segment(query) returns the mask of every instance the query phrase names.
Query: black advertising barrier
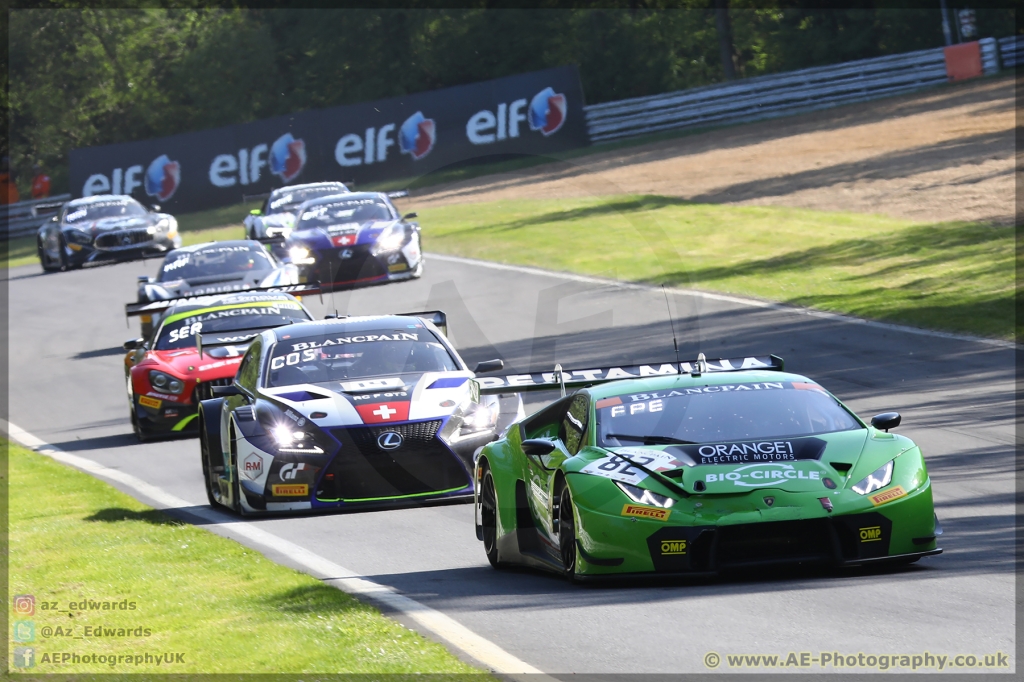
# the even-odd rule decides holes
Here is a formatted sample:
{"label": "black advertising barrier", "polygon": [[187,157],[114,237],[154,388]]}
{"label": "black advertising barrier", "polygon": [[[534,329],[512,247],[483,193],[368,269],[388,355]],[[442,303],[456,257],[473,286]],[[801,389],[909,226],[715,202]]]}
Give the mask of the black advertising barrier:
{"label": "black advertising barrier", "polygon": [[158,203],[168,212],[185,212],[238,203],[244,195],[262,194],[282,185],[329,180],[353,181],[359,184],[384,180],[417,177],[445,167],[486,157],[510,155],[544,155],[589,145],[583,109],[583,96],[577,67],[567,66],[397,98],[310,111],[243,124],[149,140],[73,150],[70,155],[70,178],[73,197],[107,193],[130,194],[148,204]]}

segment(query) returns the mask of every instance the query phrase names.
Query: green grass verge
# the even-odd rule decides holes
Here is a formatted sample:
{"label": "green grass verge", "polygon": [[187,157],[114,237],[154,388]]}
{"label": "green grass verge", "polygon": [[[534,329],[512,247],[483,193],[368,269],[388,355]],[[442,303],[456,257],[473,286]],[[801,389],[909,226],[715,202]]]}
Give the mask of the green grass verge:
{"label": "green grass verge", "polygon": [[[1014,335],[1014,228],[975,223],[922,223],[874,215],[826,212],[786,208],[703,205],[661,196],[613,196],[597,198],[560,200],[522,200],[418,209],[428,250],[620,279],[726,292],[909,325],[1007,339]],[[196,214],[180,221],[185,244],[241,237],[245,206],[239,205]],[[35,262],[34,245],[12,242],[11,265]],[[407,206],[415,210],[415,198]]]}
{"label": "green grass verge", "polygon": [[[444,648],[384,617],[375,609],[311,577],[273,563],[255,551],[151,509],[98,480],[13,444],[10,448],[10,595],[35,595],[35,616],[16,616],[9,601],[10,621],[32,620],[35,632],[35,652],[35,666],[22,672],[35,673],[355,673],[379,675],[429,673],[448,675],[484,674],[458,660]],[[169,664],[83,663],[43,663],[43,655],[74,654],[93,656],[162,654],[181,653],[185,660]],[[94,610],[79,604],[88,600],[135,606],[134,610]],[[129,635],[87,636],[86,628],[131,630]],[[42,609],[53,602],[59,610]],[[70,635],[56,636],[57,627]]]}
{"label": "green grass verge", "polygon": [[519,200],[418,209],[426,250],[625,280],[725,292],[915,326],[1008,339],[1014,334],[1014,228],[972,223],[926,224],[880,216],[771,207],[741,207],[697,204],[662,196],[614,196],[563,200]]}

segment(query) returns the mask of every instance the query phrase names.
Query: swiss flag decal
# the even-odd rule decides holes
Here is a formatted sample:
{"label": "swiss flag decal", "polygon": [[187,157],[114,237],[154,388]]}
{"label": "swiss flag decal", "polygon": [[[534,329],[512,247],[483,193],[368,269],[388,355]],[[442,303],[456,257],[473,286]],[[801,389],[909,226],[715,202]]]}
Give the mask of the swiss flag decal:
{"label": "swiss flag decal", "polygon": [[334,246],[348,246],[355,245],[359,236],[354,233],[349,234],[345,234],[333,236],[331,239]]}
{"label": "swiss flag decal", "polygon": [[410,402],[388,402],[357,405],[355,407],[363,422],[368,424],[375,423],[386,423],[404,421],[408,420]]}

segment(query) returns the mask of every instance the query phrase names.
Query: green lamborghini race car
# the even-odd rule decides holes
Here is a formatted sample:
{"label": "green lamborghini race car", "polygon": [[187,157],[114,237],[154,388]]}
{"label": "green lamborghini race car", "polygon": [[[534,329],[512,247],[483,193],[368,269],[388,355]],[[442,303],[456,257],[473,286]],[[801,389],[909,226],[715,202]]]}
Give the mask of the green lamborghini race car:
{"label": "green lamborghini race car", "polygon": [[[706,360],[702,356],[695,362],[582,370],[477,379],[481,394],[563,387],[563,397],[510,427],[504,437],[485,446],[477,459],[475,505],[477,534],[493,567],[516,564],[557,572],[573,580],[625,574],[709,574],[754,565],[797,563],[856,565],[879,562],[908,563],[942,552],[935,544],[941,530],[934,512],[930,479],[920,449],[910,439],[888,431],[901,422],[898,413],[884,413],[866,423],[816,382],[785,371],[777,356]],[[584,386],[565,396],[565,386]]]}

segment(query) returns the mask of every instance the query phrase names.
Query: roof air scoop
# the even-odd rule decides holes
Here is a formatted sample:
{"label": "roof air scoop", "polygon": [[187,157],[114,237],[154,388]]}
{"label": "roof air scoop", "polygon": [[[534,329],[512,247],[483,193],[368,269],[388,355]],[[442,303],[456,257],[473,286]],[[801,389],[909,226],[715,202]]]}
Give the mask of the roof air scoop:
{"label": "roof air scoop", "polygon": [[697,377],[707,372],[707,362],[704,353],[699,353],[690,376]]}

